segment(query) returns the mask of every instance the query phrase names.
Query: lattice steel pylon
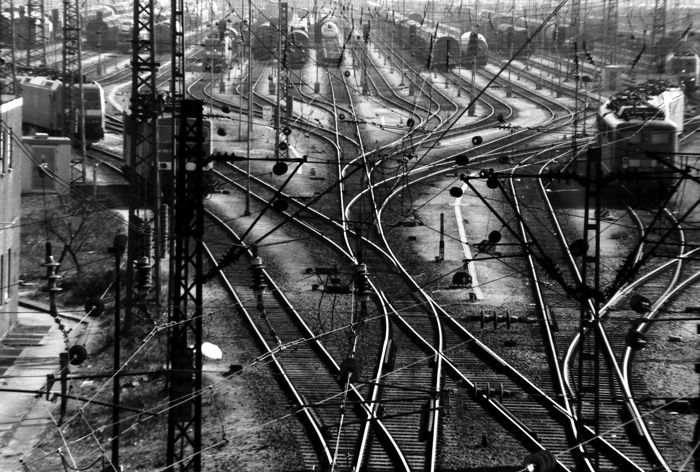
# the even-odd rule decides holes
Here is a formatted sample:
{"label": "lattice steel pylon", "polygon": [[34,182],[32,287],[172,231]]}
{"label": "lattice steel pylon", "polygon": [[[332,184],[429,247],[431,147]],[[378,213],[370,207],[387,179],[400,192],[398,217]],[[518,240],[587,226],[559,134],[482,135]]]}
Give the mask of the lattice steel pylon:
{"label": "lattice steel pylon", "polygon": [[[170,380],[170,400],[166,465],[168,471],[201,472],[202,380],[202,355],[201,351],[203,326],[202,317],[203,211],[203,134],[202,101],[183,99],[180,103],[180,115],[175,176],[174,232],[173,271],[171,275],[172,311],[171,317],[170,350],[171,375]],[[193,168],[188,168],[187,163],[194,163]]]}
{"label": "lattice steel pylon", "polygon": [[[579,427],[578,436],[580,440],[587,437],[586,426],[592,427],[596,438],[600,437],[600,408],[601,396],[600,392],[601,332],[600,307],[602,300],[602,292],[600,288],[600,219],[602,175],[600,148],[589,148],[586,163],[587,168],[585,184],[584,223],[582,240],[586,251],[582,254],[580,297],[580,323],[578,361],[578,372],[576,388],[576,414]],[[592,460],[594,471],[600,470],[600,454],[596,443],[583,445],[584,457],[580,457],[581,461],[577,470],[585,470],[583,463],[586,459]],[[586,332],[590,333],[586,340]]]}
{"label": "lattice steel pylon", "polygon": [[86,175],[86,167],[84,111],[82,67],[81,33],[79,0],[63,0],[63,14],[64,18],[63,33],[62,68],[63,94],[63,107],[66,119],[63,124],[63,134],[72,139],[74,146],[77,142],[81,148],[78,176],[73,176],[73,167],[71,167],[71,182],[84,182]]}
{"label": "lattice steel pylon", "polygon": [[605,57],[605,63],[609,65],[615,63],[616,57],[617,41],[618,19],[618,0],[606,0],[607,4],[605,20],[605,46],[606,50]]}
{"label": "lattice steel pylon", "polygon": [[653,27],[652,28],[652,61],[656,69],[656,73],[660,74],[664,72],[664,55],[666,51],[664,51],[664,44],[666,25],[666,0],[656,0],[655,3]]}
{"label": "lattice steel pylon", "polygon": [[[12,21],[8,22],[10,45],[10,60],[0,65],[0,104],[3,99],[3,95],[7,95],[11,97],[15,96],[17,91],[16,80],[15,36],[14,33],[14,26]],[[14,10],[13,0],[0,0],[0,12],[13,12]]]}
{"label": "lattice steel pylon", "polygon": [[[156,85],[156,74],[159,65],[156,61],[155,4],[154,0],[134,1],[132,41],[132,63],[131,105],[130,112],[125,121],[130,142],[127,160],[129,164],[129,178],[131,189],[128,218],[129,228],[128,263],[126,269],[127,284],[124,328],[127,332],[131,324],[131,311],[135,301],[134,286],[134,267],[132,261],[140,260],[150,267],[149,274],[155,273],[156,281],[155,299],[159,301],[159,252],[158,245],[153,246],[153,236],[159,234],[160,226],[160,184],[158,160],[158,116],[161,107]],[[148,298],[148,293],[144,293],[142,299]],[[150,263],[155,257],[155,264]]]}
{"label": "lattice steel pylon", "polygon": [[[28,32],[33,33],[27,37],[27,63],[28,67],[34,67],[47,68],[47,38],[45,25],[46,23],[45,7],[44,0],[27,0],[27,17],[34,20],[34,31],[28,28]],[[27,26],[30,24],[28,21]]]}

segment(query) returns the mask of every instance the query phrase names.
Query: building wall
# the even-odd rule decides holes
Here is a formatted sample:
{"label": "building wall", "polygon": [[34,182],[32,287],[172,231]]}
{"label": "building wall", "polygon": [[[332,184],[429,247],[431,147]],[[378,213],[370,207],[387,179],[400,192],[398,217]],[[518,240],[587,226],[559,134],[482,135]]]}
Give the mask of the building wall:
{"label": "building wall", "polygon": [[20,248],[21,184],[21,150],[20,145],[22,129],[22,99],[15,99],[0,104],[0,337],[4,336],[7,332],[17,321]]}

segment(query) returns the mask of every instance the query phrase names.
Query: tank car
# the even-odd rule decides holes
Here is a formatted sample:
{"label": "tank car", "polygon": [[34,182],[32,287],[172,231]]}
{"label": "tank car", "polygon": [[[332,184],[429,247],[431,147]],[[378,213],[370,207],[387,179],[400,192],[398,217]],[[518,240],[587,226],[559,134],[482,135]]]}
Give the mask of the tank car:
{"label": "tank car", "polygon": [[[19,94],[23,99],[23,123],[27,128],[48,133],[52,135],[61,135],[65,118],[65,113],[63,101],[64,91],[63,84],[61,80],[44,77],[28,76],[18,76]],[[104,91],[99,84],[92,82],[83,84],[83,102],[85,113],[85,136],[88,143],[96,142],[104,137],[104,120],[105,116]]]}
{"label": "tank car", "polygon": [[487,65],[488,59],[488,45],[483,35],[475,32],[467,32],[460,37],[461,60],[461,64],[463,67],[474,68],[483,68]]}

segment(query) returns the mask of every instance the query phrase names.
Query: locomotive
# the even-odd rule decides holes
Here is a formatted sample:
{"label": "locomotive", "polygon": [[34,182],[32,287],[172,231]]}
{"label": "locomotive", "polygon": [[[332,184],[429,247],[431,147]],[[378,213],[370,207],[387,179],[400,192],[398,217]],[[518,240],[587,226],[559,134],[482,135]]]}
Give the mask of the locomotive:
{"label": "locomotive", "polygon": [[[18,81],[19,94],[23,100],[23,123],[26,128],[48,133],[54,136],[62,135],[66,112],[63,98],[64,94],[64,86],[61,80],[46,77],[26,76],[19,76]],[[94,143],[104,138],[105,111],[104,92],[101,86],[94,82],[82,84],[83,94],[83,105],[85,113],[85,138],[87,143]]]}
{"label": "locomotive", "polygon": [[[653,81],[641,86],[633,87],[614,95],[600,107],[596,116],[598,135],[598,144],[601,148],[604,173],[624,174],[631,175],[638,174],[641,181],[656,180],[656,186],[668,186],[677,177],[669,165],[677,166],[678,136],[683,129],[684,93],[682,89],[661,81]],[[655,184],[647,184],[651,189]]]}
{"label": "locomotive", "polygon": [[319,47],[319,62],[323,65],[340,66],[343,59],[342,56],[343,51],[340,39],[340,31],[336,23],[331,21],[326,21],[321,28],[321,43]]}

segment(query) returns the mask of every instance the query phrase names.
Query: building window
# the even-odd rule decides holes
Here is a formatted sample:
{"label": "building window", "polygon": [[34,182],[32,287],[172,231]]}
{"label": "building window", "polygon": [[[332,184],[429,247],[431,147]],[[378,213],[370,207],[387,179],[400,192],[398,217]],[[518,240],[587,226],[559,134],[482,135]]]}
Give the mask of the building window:
{"label": "building window", "polygon": [[8,302],[11,297],[11,293],[13,292],[12,275],[12,249],[8,247],[7,256],[7,294]]}
{"label": "building window", "polygon": [[5,166],[6,160],[8,156],[8,147],[9,137],[7,128],[3,126],[0,135],[0,173],[5,173]]}
{"label": "building window", "polygon": [[0,304],[3,304],[5,301],[5,292],[6,288],[5,283],[5,259],[4,255],[0,255]]}
{"label": "building window", "polygon": [[6,153],[7,171],[9,172],[13,167],[14,162],[13,161],[13,156],[12,135],[11,130],[7,129],[6,149],[7,147]]}

